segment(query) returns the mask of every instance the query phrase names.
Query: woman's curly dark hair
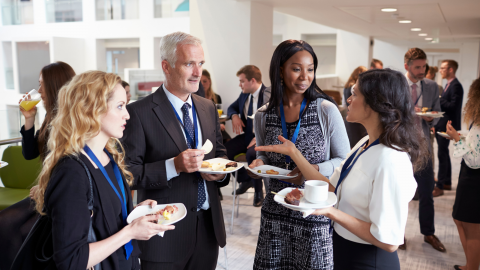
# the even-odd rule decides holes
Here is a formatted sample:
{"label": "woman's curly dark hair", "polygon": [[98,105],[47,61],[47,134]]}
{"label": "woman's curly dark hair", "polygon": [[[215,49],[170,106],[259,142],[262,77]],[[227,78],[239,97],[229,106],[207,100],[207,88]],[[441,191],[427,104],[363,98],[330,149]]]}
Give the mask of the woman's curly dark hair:
{"label": "woman's curly dark hair", "polygon": [[360,74],[356,88],[363,94],[367,105],[374,111],[378,113],[383,130],[379,138],[380,143],[395,150],[405,152],[409,154],[411,159],[414,171],[416,172],[424,168],[427,163],[430,156],[426,139],[424,139],[423,131],[415,125],[415,118],[414,107],[412,102],[408,83],[403,73],[389,69],[373,69]]}

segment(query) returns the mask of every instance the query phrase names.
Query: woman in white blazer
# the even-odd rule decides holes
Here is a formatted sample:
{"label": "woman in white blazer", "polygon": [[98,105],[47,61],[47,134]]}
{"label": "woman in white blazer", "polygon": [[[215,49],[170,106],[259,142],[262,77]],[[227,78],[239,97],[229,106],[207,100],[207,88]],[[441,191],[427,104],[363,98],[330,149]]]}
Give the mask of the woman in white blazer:
{"label": "woman in white blazer", "polygon": [[281,137],[282,145],[257,147],[256,151],[270,151],[289,155],[297,165],[306,179],[318,179],[330,183],[330,191],[335,192],[338,199],[336,206],[317,210],[312,214],[328,216],[332,221],[334,264],[335,269],[401,269],[396,250],[403,243],[408,211],[408,204],[414,195],[416,188],[416,183],[413,174],[424,166],[428,159],[428,147],[424,140],[418,140],[422,134],[421,128],[417,128],[414,122],[414,112],[408,85],[404,75],[399,72],[388,69],[381,70],[376,69],[361,73],[356,85],[352,87],[352,96],[346,101],[349,103],[347,121],[361,124],[366,128],[368,135],[359,141],[329,179],[321,174],[310,165],[290,141]]}

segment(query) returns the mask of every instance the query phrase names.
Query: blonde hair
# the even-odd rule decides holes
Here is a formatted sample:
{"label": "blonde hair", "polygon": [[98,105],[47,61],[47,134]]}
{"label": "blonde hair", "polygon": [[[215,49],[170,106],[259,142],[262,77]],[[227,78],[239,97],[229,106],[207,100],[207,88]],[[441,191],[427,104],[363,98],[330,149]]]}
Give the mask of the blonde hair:
{"label": "blonde hair", "polygon": [[[101,117],[108,112],[107,101],[112,98],[115,86],[121,83],[121,78],[115,74],[98,71],[89,71],[76,76],[68,83],[59,90],[57,105],[58,107],[56,115],[49,125],[50,131],[50,136],[48,142],[48,148],[50,151],[44,161],[42,170],[38,178],[38,189],[34,197],[36,204],[36,210],[43,215],[44,201],[44,195],[53,171],[58,162],[63,158],[69,156],[79,156],[86,142],[98,135],[101,129]],[[120,142],[115,138],[111,138],[107,143],[106,147],[107,151],[111,154],[130,186],[134,176],[127,170],[124,161],[124,151]],[[69,179],[62,179],[62,181],[69,181]],[[117,149],[120,148],[121,152]]]}
{"label": "blonde hair", "polygon": [[360,74],[368,70],[367,68],[363,66],[359,66],[353,71],[346,83],[344,87],[345,88],[350,88],[355,84],[359,77],[359,73]]}
{"label": "blonde hair", "polygon": [[177,60],[177,53],[176,55],[178,45],[190,45],[201,46],[201,40],[189,34],[178,31],[180,32],[175,32],[167,35],[161,38],[160,43],[160,51],[161,61],[165,60],[175,69],[175,64]]}

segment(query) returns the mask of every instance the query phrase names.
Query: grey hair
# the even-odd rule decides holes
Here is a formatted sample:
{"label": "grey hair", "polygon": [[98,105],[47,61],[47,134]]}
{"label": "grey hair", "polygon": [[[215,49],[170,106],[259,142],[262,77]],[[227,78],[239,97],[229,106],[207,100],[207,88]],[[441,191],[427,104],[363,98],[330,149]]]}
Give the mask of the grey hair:
{"label": "grey hair", "polygon": [[177,56],[176,54],[178,45],[194,45],[198,46],[202,43],[200,39],[193,36],[189,34],[178,31],[180,32],[175,32],[167,35],[161,38],[160,45],[160,49],[161,61],[165,60],[174,68],[177,60]]}

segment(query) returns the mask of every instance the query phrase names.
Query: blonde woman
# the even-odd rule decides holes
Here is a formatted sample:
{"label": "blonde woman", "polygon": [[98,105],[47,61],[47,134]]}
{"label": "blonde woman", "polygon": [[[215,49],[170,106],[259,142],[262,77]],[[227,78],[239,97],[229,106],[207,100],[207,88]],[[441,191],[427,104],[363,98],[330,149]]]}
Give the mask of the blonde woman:
{"label": "blonde woman", "polygon": [[[50,149],[39,177],[39,188],[35,194],[36,208],[38,212],[49,217],[52,223],[53,259],[57,269],[86,269],[100,264],[102,269],[139,269],[138,261],[139,249],[135,240],[147,240],[159,232],[173,229],[173,226],[158,225],[151,222],[159,217],[153,216],[139,218],[127,226],[125,218],[133,209],[129,186],[132,180],[132,174],[126,170],[123,152],[116,150],[122,147],[117,139],[122,137],[129,115],[125,107],[127,100],[126,93],[118,76],[98,71],[91,71],[76,76],[60,90],[58,98],[58,109],[56,117],[52,120],[48,149]],[[75,160],[74,155],[86,164],[92,176],[93,196],[94,200],[93,211],[88,211],[87,200],[90,189],[89,181],[83,166]],[[91,221],[98,242],[88,243],[87,238]],[[140,204],[156,205],[156,201],[148,200]]]}
{"label": "blonde woman", "polygon": [[[353,148],[361,139],[367,135],[367,131],[361,124],[357,123],[351,123],[347,121],[344,121],[350,143],[350,148]],[[368,70],[365,66],[359,66],[353,71],[345,85],[344,90],[343,103],[345,107],[349,105],[347,101],[352,94],[352,87],[357,81],[360,74]]]}

